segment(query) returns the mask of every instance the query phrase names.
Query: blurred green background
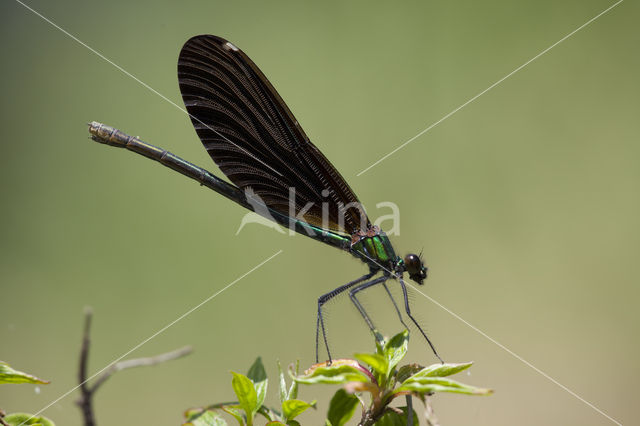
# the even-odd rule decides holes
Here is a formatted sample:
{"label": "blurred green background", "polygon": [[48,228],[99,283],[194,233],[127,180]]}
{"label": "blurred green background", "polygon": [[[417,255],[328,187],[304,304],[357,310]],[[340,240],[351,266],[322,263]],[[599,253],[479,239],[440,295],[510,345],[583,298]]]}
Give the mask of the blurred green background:
{"label": "blurred green background", "polygon": [[[273,83],[314,142],[339,169],[375,218],[375,203],[392,200],[401,208],[401,235],[392,239],[400,253],[423,250],[431,270],[424,292],[619,421],[630,424],[637,417],[639,330],[637,261],[640,248],[639,85],[640,65],[637,3],[626,1],[362,176],[357,173],[614,3],[605,0],[373,3],[369,2],[61,1],[28,0],[30,6],[181,106],[175,64],[181,44],[195,34],[210,33],[226,37],[249,54]],[[53,382],[36,392],[32,385],[0,386],[0,406],[9,411],[37,411],[75,386],[84,305],[95,309],[90,371],[98,370],[276,252],[284,252],[131,354],[145,357],[192,343],[196,351],[190,357],[157,367],[120,372],[96,394],[98,424],[178,424],[186,407],[232,399],[229,369],[244,372],[259,354],[274,379],[276,358],[287,364],[299,358],[303,366],[313,363],[316,297],[363,273],[363,266],[347,255],[304,238],[284,236],[259,225],[249,225],[235,237],[244,210],[212,192],[139,156],[89,142],[85,123],[96,119],[170,150],[219,174],[183,113],[16,2],[8,0],[1,5],[2,106],[0,186],[2,190],[0,261],[0,359]],[[445,360],[477,362],[465,382],[496,389],[488,399],[437,394],[433,405],[442,425],[601,425],[613,423],[424,297],[415,294],[413,305]],[[372,339],[347,298],[341,298],[328,309],[332,349],[340,357],[372,349]],[[384,296],[373,291],[364,299],[388,334],[400,329]],[[74,392],[44,412],[61,425],[80,425]],[[321,400],[318,412],[301,416],[302,424],[321,424],[331,388],[303,389],[302,398]],[[427,346],[415,336],[408,360],[425,364],[436,362]]]}

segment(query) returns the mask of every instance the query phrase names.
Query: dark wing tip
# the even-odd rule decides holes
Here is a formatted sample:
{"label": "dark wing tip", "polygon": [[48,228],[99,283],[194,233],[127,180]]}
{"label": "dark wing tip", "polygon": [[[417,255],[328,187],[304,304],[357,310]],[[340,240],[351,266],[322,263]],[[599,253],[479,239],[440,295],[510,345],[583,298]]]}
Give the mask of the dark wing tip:
{"label": "dark wing tip", "polygon": [[216,44],[217,45],[224,50],[239,51],[240,49],[234,45],[234,44],[223,38],[218,36],[207,34],[200,34],[192,37],[185,42],[182,49],[186,47],[194,44],[198,44],[204,41],[210,43]]}

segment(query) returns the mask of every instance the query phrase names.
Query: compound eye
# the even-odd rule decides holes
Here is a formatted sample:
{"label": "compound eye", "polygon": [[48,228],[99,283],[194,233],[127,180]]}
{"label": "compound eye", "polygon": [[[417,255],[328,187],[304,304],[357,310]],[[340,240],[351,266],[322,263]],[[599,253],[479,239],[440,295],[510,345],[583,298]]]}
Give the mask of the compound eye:
{"label": "compound eye", "polygon": [[422,269],[422,262],[419,256],[415,254],[407,254],[404,260],[406,267],[406,269],[410,276],[412,276],[420,273]]}

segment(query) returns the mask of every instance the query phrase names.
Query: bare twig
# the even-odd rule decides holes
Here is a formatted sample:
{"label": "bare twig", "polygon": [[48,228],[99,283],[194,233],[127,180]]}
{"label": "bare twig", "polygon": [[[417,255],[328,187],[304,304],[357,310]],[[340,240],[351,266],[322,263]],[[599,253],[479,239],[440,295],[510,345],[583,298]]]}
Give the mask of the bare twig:
{"label": "bare twig", "polygon": [[434,413],[433,409],[431,405],[431,401],[429,397],[426,397],[424,403],[425,401],[425,417],[429,426],[439,426],[439,422],[437,418]]}
{"label": "bare twig", "polygon": [[85,324],[79,364],[79,376],[81,396],[76,402],[83,414],[85,426],[96,426],[93,409],[93,396],[99,387],[110,377],[117,372],[130,368],[155,365],[183,357],[191,353],[193,348],[188,346],[169,352],[154,356],[120,361],[113,364],[102,373],[91,386],[87,379],[88,356],[90,344],[90,328],[92,316],[92,310],[88,307],[85,311]]}
{"label": "bare twig", "polygon": [[85,310],[85,319],[83,337],[80,356],[78,378],[80,385],[81,396],[77,402],[83,414],[85,426],[95,426],[95,422],[92,404],[92,393],[87,382],[87,371],[90,342],[90,330],[92,315],[92,309],[88,307]]}
{"label": "bare twig", "polygon": [[146,366],[150,366],[180,358],[186,356],[192,352],[191,346],[186,346],[176,350],[151,357],[140,358],[120,361],[112,365],[99,376],[90,388],[91,392],[95,392],[107,379],[117,372],[120,371],[131,368]]}

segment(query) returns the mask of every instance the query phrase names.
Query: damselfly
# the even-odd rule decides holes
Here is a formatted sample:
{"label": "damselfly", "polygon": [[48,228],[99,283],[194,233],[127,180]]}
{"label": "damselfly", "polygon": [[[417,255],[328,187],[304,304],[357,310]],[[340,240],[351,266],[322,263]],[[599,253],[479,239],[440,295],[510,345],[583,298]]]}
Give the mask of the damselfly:
{"label": "damselfly", "polygon": [[260,213],[279,224],[311,238],[350,253],[368,265],[369,272],[319,297],[317,304],[316,345],[316,362],[319,357],[320,334],[331,362],[322,305],[347,290],[351,300],[372,332],[377,333],[374,323],[358,299],[359,292],[377,285],[384,287],[402,323],[406,327],[403,317],[386,283],[390,279],[397,280],[402,291],[405,312],[426,340],[436,356],[440,359],[432,343],[411,313],[406,285],[402,278],[405,271],[415,283],[422,284],[427,276],[427,269],[419,255],[409,253],[403,258],[396,254],[386,234],[370,222],[358,199],[342,176],[308,138],[289,109],[269,81],[247,55],[227,40],[211,35],[199,35],[188,40],[180,52],[178,63],[178,80],[185,106],[199,137],[213,160],[233,184],[227,182],[169,152],[146,143],[109,126],[95,122],[88,124],[92,139],[98,142],[127,149],[152,159],[191,178],[248,209]]}

